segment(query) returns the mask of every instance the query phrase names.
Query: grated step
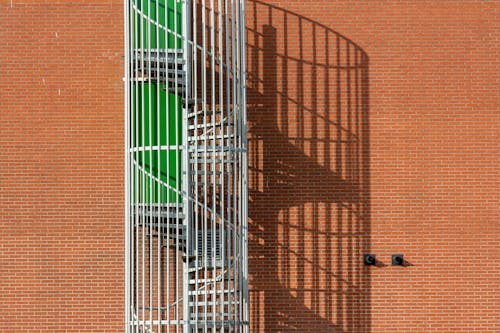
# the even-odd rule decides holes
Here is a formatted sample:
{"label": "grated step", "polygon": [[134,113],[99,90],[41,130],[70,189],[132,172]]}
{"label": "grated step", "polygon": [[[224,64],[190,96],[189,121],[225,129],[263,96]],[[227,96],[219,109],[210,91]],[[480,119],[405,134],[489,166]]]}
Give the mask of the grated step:
{"label": "grated step", "polygon": [[[159,225],[162,230],[162,234],[166,236],[167,234],[170,238],[173,237],[177,238],[177,233],[180,240],[186,240],[186,227],[183,225],[171,223],[168,224],[164,223],[160,223]],[[141,223],[136,224],[139,226],[143,226],[147,228],[152,227],[155,232],[158,228],[158,222],[154,221],[155,222],[150,223],[150,221],[145,221]]]}
{"label": "grated step", "polygon": [[[188,173],[191,175],[199,175],[216,176],[224,174],[226,175],[230,175],[233,173],[226,171],[225,172],[219,171],[212,171],[196,170],[192,170]],[[183,172],[184,175],[188,174],[186,173],[188,172]]]}
{"label": "grated step", "polygon": [[[199,272],[199,274],[202,274],[206,267],[207,272],[211,272],[215,270],[215,269],[219,269],[223,267],[223,265],[213,265],[206,265],[206,261],[212,261],[211,258],[207,258],[211,260],[205,260],[205,264],[201,261],[204,260],[199,258],[199,266],[197,267],[189,267],[188,270],[189,273],[194,273]],[[221,260],[217,260],[217,257],[216,260],[220,263]],[[198,277],[200,278],[203,276],[201,275]],[[193,262],[194,261],[190,262],[193,263]]]}
{"label": "grated step", "polygon": [[219,128],[223,126],[223,124],[219,123],[214,124],[212,123],[208,123],[204,124],[190,125],[188,127],[189,130],[202,129],[211,129],[215,127],[215,128]]}
{"label": "grated step", "polygon": [[190,118],[195,118],[197,116],[201,118],[201,116],[210,116],[214,114],[215,113],[211,110],[207,110],[206,112],[203,110],[199,110],[201,111],[192,112],[187,114],[187,117]]}
{"label": "grated step", "polygon": [[195,155],[196,154],[201,155],[208,154],[214,154],[214,153],[218,156],[225,156],[234,153],[231,149],[227,147],[217,146],[190,146],[189,148],[188,146],[188,151],[191,157]]}
{"label": "grated step", "polygon": [[221,134],[212,135],[208,134],[208,136],[206,135],[194,136],[190,136],[188,137],[188,141],[199,141],[203,140],[203,141],[226,139],[234,138],[234,134],[230,134],[220,135]]}
{"label": "grated step", "polygon": [[195,313],[191,313],[191,319],[195,319],[204,320],[206,319],[211,321],[212,323],[214,318],[229,318],[232,316],[234,316],[234,313],[225,313],[215,312],[215,314],[211,312],[210,313],[206,313],[199,311],[197,315]]}
{"label": "grated step", "polygon": [[225,290],[204,290],[200,290],[188,291],[188,294],[191,296],[210,295],[224,294],[235,293],[235,290],[231,289],[232,290],[227,290],[227,289]]}
{"label": "grated step", "polygon": [[201,301],[197,302],[191,301],[188,303],[190,307],[191,306],[205,306],[210,307],[224,305],[238,305],[239,303],[239,301],[224,301],[224,302],[215,300],[217,301]]}
{"label": "grated step", "polygon": [[162,49],[155,48],[147,49],[133,49],[133,60],[141,61],[141,60],[145,62],[149,61],[154,62],[174,63],[175,62],[179,64],[184,64],[185,62],[183,58],[183,49],[174,49],[176,48]]}
{"label": "grated step", "polygon": [[205,163],[209,164],[210,163],[214,163],[218,164],[225,163],[229,163],[238,162],[237,160],[229,159],[213,159],[207,158],[206,160],[201,158],[197,159],[190,159],[189,162],[192,163],[204,164]]}
{"label": "grated step", "polygon": [[197,182],[193,182],[190,184],[192,188],[193,187],[202,187],[206,185],[208,187],[222,187],[222,184],[218,184],[210,183],[206,184],[205,182],[199,181]]}
{"label": "grated step", "polygon": [[[218,328],[223,326],[228,327],[235,327],[238,322],[234,320],[221,320],[209,321],[203,320],[201,321],[190,321],[190,324],[189,322],[191,328],[196,328],[196,327],[200,329],[207,328]],[[225,314],[224,313],[224,317],[229,317],[229,315]]]}
{"label": "grated step", "polygon": [[180,219],[184,219],[185,217],[185,215],[181,213],[175,214],[177,213],[160,212],[160,213],[152,211],[148,211],[150,212],[138,212],[137,215],[147,217],[157,217],[164,218],[175,219],[179,218]]}
{"label": "grated step", "polygon": [[189,284],[193,284],[208,283],[216,283],[221,281],[221,279],[217,278],[210,278],[208,279],[189,279]]}

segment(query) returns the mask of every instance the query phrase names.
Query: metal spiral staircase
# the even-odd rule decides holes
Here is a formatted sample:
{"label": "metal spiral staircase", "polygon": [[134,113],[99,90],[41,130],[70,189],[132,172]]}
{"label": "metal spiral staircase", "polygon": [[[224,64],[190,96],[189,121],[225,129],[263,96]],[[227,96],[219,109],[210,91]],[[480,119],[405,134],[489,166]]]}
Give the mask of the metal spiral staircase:
{"label": "metal spiral staircase", "polygon": [[221,0],[217,1],[142,0],[127,0],[125,4],[126,75],[125,80],[126,104],[126,332],[248,332],[247,211],[247,183],[244,45],[244,1]]}

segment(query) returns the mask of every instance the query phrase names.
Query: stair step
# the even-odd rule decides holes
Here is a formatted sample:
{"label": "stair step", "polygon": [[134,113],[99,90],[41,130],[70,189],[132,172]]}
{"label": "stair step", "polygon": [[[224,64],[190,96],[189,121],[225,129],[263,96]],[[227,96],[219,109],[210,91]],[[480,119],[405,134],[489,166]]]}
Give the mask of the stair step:
{"label": "stair step", "polygon": [[228,134],[222,135],[218,134],[212,135],[208,134],[208,136],[206,135],[194,136],[190,136],[188,137],[188,141],[192,142],[195,141],[199,141],[204,140],[202,141],[208,140],[206,141],[213,140],[218,140],[223,139],[234,138],[234,134]]}
{"label": "stair step", "polygon": [[[166,229],[166,228],[175,230],[179,229],[180,230],[185,230],[186,227],[180,223],[182,223],[181,219],[180,221],[179,219],[179,224],[171,222],[167,224],[168,223],[160,221],[160,226],[162,229]],[[151,224],[155,226],[159,225],[157,220],[152,221],[147,220],[143,221],[135,221],[140,225],[144,224],[147,225]],[[176,227],[179,226],[178,228]]]}
{"label": "stair step", "polygon": [[[171,93],[175,93],[175,84],[177,84],[177,92],[179,93],[184,92],[186,81],[185,77],[183,72],[178,69],[176,74],[174,70],[170,70],[166,73],[160,69],[159,74],[153,67],[151,73],[140,76],[134,77],[132,79],[133,81],[142,82],[148,82],[155,83],[159,82],[162,83],[169,82],[169,87],[168,91]],[[166,88],[162,88],[163,92],[167,90]],[[176,77],[173,75],[177,75]]]}
{"label": "stair step", "polygon": [[214,283],[222,281],[221,279],[217,278],[210,278],[206,279],[201,278],[197,279],[189,279],[189,284],[210,283]]}
{"label": "stair step", "polygon": [[231,154],[233,152],[230,148],[217,145],[215,147],[213,146],[190,146],[188,147],[188,151],[191,157],[192,157],[196,154],[201,155],[209,154],[213,155],[214,153],[218,156],[223,156]]}
{"label": "stair step", "polygon": [[[176,224],[170,223],[168,224],[164,223],[160,223],[160,229],[162,229],[161,235],[166,236],[168,235],[169,239],[170,238],[178,239],[184,241],[187,239],[185,230],[186,230],[185,226],[180,224],[178,229]],[[144,221],[144,223],[138,223],[139,227],[143,225],[147,228],[152,227],[153,231],[156,231],[158,228],[158,223],[155,221],[151,223],[148,221]]]}
{"label": "stair step", "polygon": [[216,123],[215,125],[212,123],[207,123],[205,124],[189,125],[188,128],[189,130],[200,129],[207,129],[218,128],[222,127],[222,124],[220,123]]}
{"label": "stair step", "polygon": [[208,110],[204,111],[205,110],[199,110],[201,111],[192,112],[187,114],[187,117],[190,118],[195,118],[197,116],[201,118],[201,116],[210,116],[214,114],[212,110]]}
{"label": "stair step", "polygon": [[[205,115],[210,116],[214,114],[214,110],[213,106],[209,103],[206,104],[206,109],[204,110],[199,110],[188,113],[188,118],[193,118],[196,116],[200,117]],[[215,114],[219,114],[225,116],[227,116],[227,109],[221,110],[220,106],[216,104],[215,110]],[[203,100],[201,99],[197,99],[197,105],[203,108]],[[230,115],[232,112],[232,110],[230,110]]]}
{"label": "stair step", "polygon": [[179,218],[180,219],[184,219],[185,217],[185,215],[181,213],[176,214],[176,213],[163,212],[157,213],[159,212],[150,211],[148,212],[137,212],[138,215],[148,217],[157,217],[164,218],[175,219]]}
{"label": "stair step", "polygon": [[154,62],[167,63],[173,63],[175,62],[179,64],[184,64],[183,53],[183,49],[174,49],[176,48],[162,49],[155,48],[149,49],[144,48],[139,50],[138,48],[133,50],[133,61],[137,60],[140,62],[141,60],[145,62],[150,61]]}
{"label": "stair step", "polygon": [[237,160],[229,159],[223,159],[225,160],[219,159],[214,159],[208,158],[206,159],[200,158],[198,159],[190,159],[189,162],[192,163],[196,163],[203,164],[206,162],[207,164],[212,163],[220,164],[221,163],[230,163],[237,162]]}
{"label": "stair step", "polygon": [[213,322],[213,317],[218,318],[228,318],[235,315],[233,314],[235,313],[225,313],[215,312],[215,314],[211,313],[213,312],[206,313],[199,311],[197,315],[195,313],[191,313],[191,319],[211,320],[209,321]]}
{"label": "stair step", "polygon": [[[212,271],[215,269],[219,269],[223,267],[223,265],[204,265],[203,260],[203,259],[199,257],[198,259],[199,263],[197,264],[200,266],[196,267],[189,267],[187,271],[191,273],[200,272],[201,275],[205,269],[206,267],[207,271]],[[216,257],[216,261],[221,262],[221,260],[217,260],[217,258]],[[213,258],[209,258],[207,259],[211,259]],[[194,261],[190,262],[193,263],[193,262]]]}
{"label": "stair step", "polygon": [[182,204],[181,202],[177,203],[173,202],[174,203],[160,203],[162,204],[154,203],[141,203],[131,204],[131,206],[135,209],[145,209],[143,208],[150,209],[150,208],[157,209],[174,209],[178,208],[180,209],[182,208]]}
{"label": "stair step", "polygon": [[238,305],[239,303],[239,301],[224,301],[224,302],[215,300],[217,301],[201,301],[197,302],[191,301],[188,303],[190,307],[191,306],[205,306],[210,307],[224,305]]}
{"label": "stair step", "polygon": [[[153,78],[157,79],[158,72],[160,74],[160,78],[164,78],[168,76],[169,76],[169,79],[173,79],[177,74],[177,79],[180,80],[180,79],[185,80],[185,72],[183,69],[175,68],[171,68],[170,65],[167,69],[163,66],[158,67],[154,65],[151,68],[151,74],[156,76],[151,76],[151,78]],[[146,71],[150,69],[146,65],[145,69]]]}
{"label": "stair step", "polygon": [[192,296],[209,295],[224,294],[234,293],[235,291],[233,289],[229,290],[207,290],[201,289],[203,290],[198,290],[188,291],[188,293],[191,297]]}
{"label": "stair step", "polygon": [[[189,323],[191,328],[193,328],[198,327],[199,329],[208,328],[212,328],[216,327],[216,328],[224,326],[226,327],[230,326],[235,327],[237,322],[234,320],[218,320],[212,321],[214,320],[208,321],[204,320],[200,321],[195,321],[191,320]],[[230,315],[226,314],[222,314],[226,317],[232,316]]]}
{"label": "stair step", "polygon": [[[208,175],[206,176],[220,175],[224,174],[226,175],[230,175],[233,173],[226,171],[225,172],[219,171],[214,171],[196,170],[191,170],[189,173],[189,174],[194,175]],[[183,172],[184,175],[188,174],[186,173],[188,172]]]}
{"label": "stair step", "polygon": [[193,182],[191,183],[191,187],[204,187],[206,185],[208,187],[222,187],[222,184],[218,184],[210,183],[206,184],[205,182],[200,181],[198,182]]}

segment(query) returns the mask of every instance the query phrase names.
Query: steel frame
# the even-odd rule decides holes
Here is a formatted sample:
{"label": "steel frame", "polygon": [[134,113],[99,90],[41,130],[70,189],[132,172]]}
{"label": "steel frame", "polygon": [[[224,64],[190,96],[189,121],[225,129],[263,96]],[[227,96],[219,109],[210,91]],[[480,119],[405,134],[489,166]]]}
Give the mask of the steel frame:
{"label": "steel frame", "polygon": [[247,173],[244,0],[124,0],[125,40],[125,322],[126,332],[248,332]]}

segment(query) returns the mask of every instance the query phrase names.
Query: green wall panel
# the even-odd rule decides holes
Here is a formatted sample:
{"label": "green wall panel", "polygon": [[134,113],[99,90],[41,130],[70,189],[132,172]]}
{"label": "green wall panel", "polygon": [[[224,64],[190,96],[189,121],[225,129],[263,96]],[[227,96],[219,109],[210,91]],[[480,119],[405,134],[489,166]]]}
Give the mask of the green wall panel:
{"label": "green wall panel", "polygon": [[[182,106],[180,97],[168,92],[166,84],[149,83],[145,82],[134,84],[132,94],[133,124],[131,130],[133,134],[132,147],[165,146],[180,146],[182,142]],[[134,152],[134,159],[137,163],[146,173],[137,173],[134,179],[144,191],[134,195],[134,201],[138,203],[169,203],[180,201],[180,197],[175,190],[180,191],[182,186],[181,173],[181,150],[163,148],[162,150],[140,151]],[[134,18],[134,27],[138,32],[134,44],[134,48],[153,49],[178,48],[182,47],[181,39],[159,28],[145,17],[137,14]],[[141,12],[155,22],[167,27],[178,34],[182,34],[182,2],[170,0],[165,7],[165,1],[160,1],[145,0],[133,2],[141,11]],[[145,174],[150,173],[169,187],[162,185]]]}

